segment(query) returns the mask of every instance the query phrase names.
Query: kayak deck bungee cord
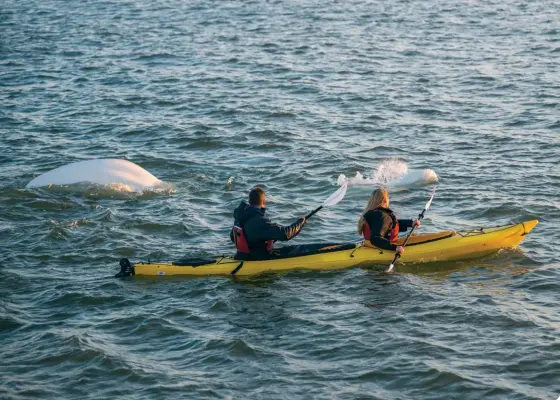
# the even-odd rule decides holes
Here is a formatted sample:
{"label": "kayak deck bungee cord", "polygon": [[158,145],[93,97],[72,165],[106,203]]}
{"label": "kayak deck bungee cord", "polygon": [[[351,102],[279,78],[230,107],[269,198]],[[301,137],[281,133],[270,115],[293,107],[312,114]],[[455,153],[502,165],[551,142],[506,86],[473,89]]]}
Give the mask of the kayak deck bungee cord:
{"label": "kayak deck bungee cord", "polygon": [[[277,250],[283,255],[265,260],[238,260],[233,257],[223,256],[208,258],[182,259],[174,261],[154,261],[131,263],[126,257],[120,260],[121,271],[115,277],[138,275],[150,276],[185,275],[203,276],[210,275],[252,275],[268,272],[279,272],[297,269],[318,270],[334,270],[367,265],[389,265],[395,256],[395,252],[373,247],[368,241],[357,243],[332,244],[328,243],[284,247]],[[456,232],[452,231],[418,234],[410,237],[406,246],[406,250],[399,260],[400,263],[417,263],[461,260],[481,257],[505,248],[516,248],[529,232],[538,224],[538,220],[531,220],[518,224]]]}

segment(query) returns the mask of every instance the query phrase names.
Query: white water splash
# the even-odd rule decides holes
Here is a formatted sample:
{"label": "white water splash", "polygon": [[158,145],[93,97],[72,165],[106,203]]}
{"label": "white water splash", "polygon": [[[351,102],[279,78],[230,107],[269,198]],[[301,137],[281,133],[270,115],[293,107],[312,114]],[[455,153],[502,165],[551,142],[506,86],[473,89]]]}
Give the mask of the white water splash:
{"label": "white water splash", "polygon": [[371,175],[364,177],[358,170],[354,178],[347,178],[344,174],[340,174],[337,181],[338,185],[346,183],[349,185],[365,185],[384,186],[396,188],[400,188],[426,185],[438,182],[437,174],[432,169],[416,170],[409,170],[407,164],[400,160],[390,159],[384,161],[375,169]]}
{"label": "white water splash", "polygon": [[161,189],[167,190],[169,186],[139,166],[127,160],[113,159],[94,159],[68,164],[52,170],[41,175],[34,179],[26,185],[26,188],[34,188],[55,185],[71,185],[88,183],[106,186],[112,190],[124,192],[136,192]]}

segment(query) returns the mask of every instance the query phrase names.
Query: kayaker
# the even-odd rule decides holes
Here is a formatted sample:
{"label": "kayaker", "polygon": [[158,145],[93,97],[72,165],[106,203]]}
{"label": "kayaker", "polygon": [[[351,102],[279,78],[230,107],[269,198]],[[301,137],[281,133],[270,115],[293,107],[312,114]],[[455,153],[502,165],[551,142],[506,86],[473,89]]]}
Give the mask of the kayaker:
{"label": "kayaker", "polygon": [[284,226],[271,222],[269,218],[265,215],[266,209],[265,207],[266,203],[265,192],[262,188],[256,187],[250,191],[248,199],[249,203],[242,201],[234,211],[234,224],[230,236],[231,240],[235,243],[237,250],[236,258],[246,260],[250,259],[255,260],[268,259],[273,256],[272,252],[273,242],[278,241],[287,241],[293,238],[299,233],[306,222],[306,218],[302,217],[292,224],[288,226]]}
{"label": "kayaker", "polygon": [[383,188],[379,188],[374,191],[369,199],[365,209],[360,218],[358,224],[358,233],[364,236],[365,240],[370,242],[374,246],[381,249],[395,251],[402,254],[404,251],[404,247],[396,245],[399,232],[404,232],[415,225],[420,227],[420,221],[416,219],[397,219],[393,211],[389,209],[389,198],[387,190]]}

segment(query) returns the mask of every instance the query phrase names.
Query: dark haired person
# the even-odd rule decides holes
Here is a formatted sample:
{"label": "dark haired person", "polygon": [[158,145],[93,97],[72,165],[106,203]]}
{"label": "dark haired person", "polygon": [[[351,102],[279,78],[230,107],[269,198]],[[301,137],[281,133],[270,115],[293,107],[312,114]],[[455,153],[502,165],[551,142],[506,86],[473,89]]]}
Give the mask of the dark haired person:
{"label": "dark haired person", "polygon": [[249,194],[249,204],[242,200],[238,207],[234,210],[234,224],[230,236],[231,240],[235,243],[237,250],[236,258],[246,260],[260,260],[272,258],[272,249],[274,241],[287,241],[295,237],[301,230],[306,221],[305,217],[300,218],[295,222],[288,226],[284,226],[271,222],[269,218],[265,215],[266,209],[265,207],[266,203],[265,193],[263,189],[258,187],[251,190]]}

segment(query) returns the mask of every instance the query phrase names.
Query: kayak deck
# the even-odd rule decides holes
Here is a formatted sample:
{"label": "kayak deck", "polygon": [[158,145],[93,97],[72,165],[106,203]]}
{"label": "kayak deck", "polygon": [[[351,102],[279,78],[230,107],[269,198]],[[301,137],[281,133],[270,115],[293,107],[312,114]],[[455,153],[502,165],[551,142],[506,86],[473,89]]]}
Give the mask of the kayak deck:
{"label": "kayak deck", "polygon": [[[253,275],[265,272],[282,271],[297,269],[324,270],[332,270],[376,264],[389,265],[394,256],[395,252],[376,248],[366,241],[361,243],[321,244],[287,246],[279,249],[278,256],[265,260],[239,260],[228,256],[171,261],[139,263],[132,264],[126,259],[121,259],[121,270],[116,276],[141,275],[155,276],[168,275]],[[416,262],[448,261],[475,258],[490,254],[502,248],[513,248],[519,245],[527,234],[537,225],[538,220],[530,220],[519,224],[457,232],[449,231],[434,233],[425,233],[411,236],[404,253],[400,258],[399,263]]]}

